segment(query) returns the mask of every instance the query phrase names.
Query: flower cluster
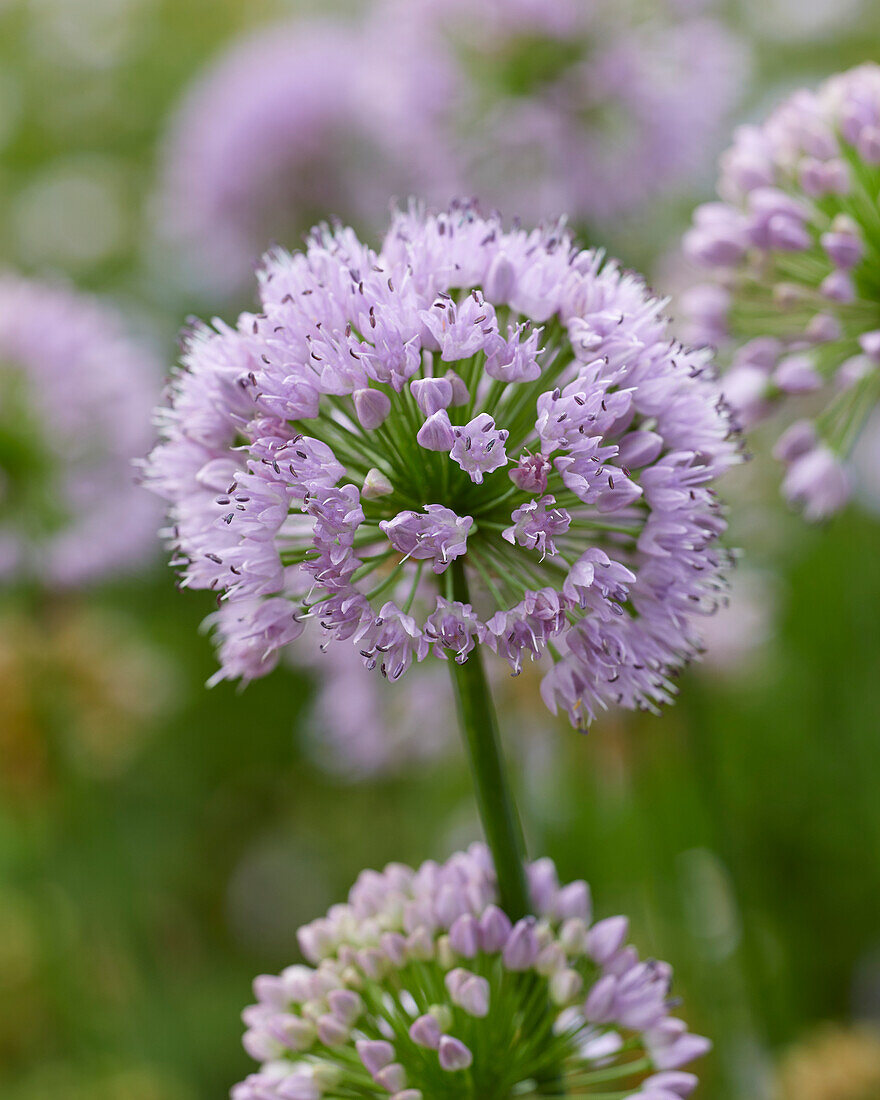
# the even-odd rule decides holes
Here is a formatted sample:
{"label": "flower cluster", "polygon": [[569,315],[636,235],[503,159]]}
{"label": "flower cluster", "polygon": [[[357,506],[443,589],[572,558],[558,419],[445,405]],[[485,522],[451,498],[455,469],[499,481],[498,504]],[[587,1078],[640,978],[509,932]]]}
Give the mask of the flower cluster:
{"label": "flower cluster", "polygon": [[526,658],[554,657],[542,689],[547,703],[583,723],[608,703],[653,708],[673,692],[669,676],[696,652],[693,617],[714,611],[727,559],[716,543],[725,526],[711,482],[739,457],[704,351],[693,353],[668,339],[661,307],[639,280],[592,252],[578,250],[562,227],[505,231],[499,219],[458,204],[445,213],[399,212],[380,252],[361,243],[350,229],[315,229],[304,254],[270,253],[260,276],[261,313],[242,315],[236,327],[194,328],[163,419],[163,438],[147,464],[147,481],[171,502],[172,538],[187,586],[215,590],[224,597],[212,621],[220,640],[221,676],[251,678],[265,673],[314,616],[329,639],[354,644],[366,664],[393,681],[430,654],[463,662],[476,645],[487,645],[519,672]]}
{"label": "flower cluster", "polygon": [[486,849],[476,845],[440,864],[429,861],[416,870],[399,864],[361,874],[346,903],[299,930],[300,947],[310,965],[293,965],[277,976],[260,976],[253,984],[258,1003],[244,1011],[246,1049],[263,1067],[232,1090],[233,1100],[320,1100],[321,1096],[390,1094],[397,1100],[551,1096],[597,1092],[649,1100],[679,1100],[693,1092],[698,1079],[681,1068],[708,1050],[708,1040],[688,1033],[684,1023],[671,1015],[671,968],[663,962],[640,960],[635,948],[626,944],[629,923],[624,916],[592,922],[590,891],[582,880],[560,887],[552,861],[544,858],[528,867],[531,898],[537,915],[512,923],[497,905],[494,871]]}
{"label": "flower cluster", "polygon": [[472,193],[530,221],[565,211],[579,222],[591,222],[630,212],[664,189],[680,185],[707,160],[720,124],[739,96],[747,66],[742,45],[720,24],[671,2],[651,5],[645,18],[616,0],[555,0],[485,0],[476,19],[470,0],[386,0],[376,6],[368,29],[371,55],[382,60],[374,66],[369,102],[408,161],[419,167],[421,192],[444,204],[452,194]]}
{"label": "flower cluster", "polygon": [[300,241],[319,211],[328,210],[371,228],[377,213],[383,217],[391,194],[407,189],[408,175],[383,144],[381,131],[373,126],[360,89],[363,53],[356,28],[340,22],[294,20],[263,29],[236,43],[194,82],[174,115],[165,140],[156,205],[164,236],[174,244],[189,269],[188,276],[212,294],[232,294],[246,289],[255,262],[270,241]]}
{"label": "flower cluster", "polygon": [[802,402],[823,409],[818,418],[797,420],[780,436],[775,453],[787,468],[783,492],[811,518],[820,520],[842,507],[850,493],[849,479],[844,464],[867,416],[880,397],[880,166],[880,65],[867,64],[828,80],[815,91],[799,91],[778,107],[761,126],[741,126],[723,159],[718,191],[722,200],[699,207],[684,243],[687,256],[716,275],[713,283],[693,288],[684,300],[694,339],[715,345],[730,341],[736,349],[724,381],[725,395],[746,427],[768,415],[778,403]]}
{"label": "flower cluster", "polygon": [[154,501],[134,484],[133,460],[150,443],[152,413],[162,372],[157,360],[125,334],[121,318],[111,309],[66,287],[30,280],[8,273],[0,275],[0,501],[0,577],[34,580],[48,586],[78,585],[144,561],[154,545],[158,517]]}

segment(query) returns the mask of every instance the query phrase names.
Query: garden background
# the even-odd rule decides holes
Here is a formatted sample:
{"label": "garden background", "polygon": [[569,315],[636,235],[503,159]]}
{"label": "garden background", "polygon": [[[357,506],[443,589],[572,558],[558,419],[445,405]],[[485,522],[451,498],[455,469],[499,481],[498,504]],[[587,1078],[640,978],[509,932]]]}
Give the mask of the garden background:
{"label": "garden background", "polygon": [[[314,668],[289,664],[243,691],[227,683],[205,690],[216,661],[198,624],[213,605],[204,593],[178,594],[158,542],[152,563],[136,577],[41,601],[11,585],[0,594],[0,1094],[13,1100],[215,1100],[248,1071],[239,1018],[253,974],[275,971],[297,958],[295,928],[341,898],[362,866],[443,856],[479,834],[467,772],[451,731],[448,750],[381,768],[346,767],[325,745]],[[730,610],[714,623],[707,660],[682,678],[680,700],[660,717],[609,713],[584,737],[539,709],[533,686],[502,688],[502,716],[534,850],[554,857],[563,879],[587,877],[601,914],[629,912],[644,952],[673,961],[691,1029],[714,1038],[699,1095],[717,1100],[777,1100],[776,1066],[826,1025],[880,1020],[880,499],[868,489],[827,526],[809,527],[787,510],[759,436],[755,460],[730,481],[734,543],[745,550]],[[239,34],[310,8],[274,0],[0,0],[0,262],[29,274],[58,274],[115,302],[171,369],[179,327],[193,310],[232,317],[249,299],[214,304],[167,271],[168,258],[152,229],[157,157],[170,113],[189,82]],[[721,13],[754,53],[737,118],[759,117],[784,92],[880,54],[880,12],[875,4],[750,0]],[[664,288],[676,266],[670,256],[695,202],[711,197],[711,156],[688,188],[592,235]]]}

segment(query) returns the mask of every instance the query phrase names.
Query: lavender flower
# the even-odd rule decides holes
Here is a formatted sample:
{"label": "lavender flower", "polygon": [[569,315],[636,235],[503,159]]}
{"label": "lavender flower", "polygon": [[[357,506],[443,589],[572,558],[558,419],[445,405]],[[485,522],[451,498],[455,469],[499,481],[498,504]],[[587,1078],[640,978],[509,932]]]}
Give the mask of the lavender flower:
{"label": "lavender flower", "polygon": [[[261,313],[242,315],[236,328],[197,326],[187,339],[183,370],[174,381],[161,441],[148,463],[148,482],[171,502],[174,543],[186,586],[215,590],[224,597],[212,623],[220,639],[221,678],[262,676],[314,616],[329,639],[353,644],[367,665],[394,681],[429,654],[462,662],[476,645],[487,645],[519,672],[525,660],[551,653],[555,662],[544,682],[545,700],[580,723],[609,703],[653,708],[673,694],[669,675],[696,652],[693,618],[713,609],[727,559],[716,543],[724,528],[711,482],[739,457],[702,354],[669,342],[660,309],[639,280],[592,252],[579,252],[561,227],[510,231],[466,205],[435,216],[416,209],[396,215],[381,252],[365,247],[349,229],[316,229],[304,254],[270,253],[260,277]],[[512,362],[521,351],[531,364],[511,381],[489,374],[489,362]],[[474,604],[459,598],[461,577],[475,585]]]}
{"label": "lavender flower", "polygon": [[439,865],[428,861],[417,870],[398,864],[362,873],[345,903],[298,931],[301,948],[310,965],[293,965],[277,976],[259,976],[253,984],[258,1003],[244,1010],[245,1048],[263,1066],[231,1091],[233,1100],[320,1100],[321,1096],[390,1094],[397,1100],[425,1100],[429,1097],[548,1096],[572,1089],[652,1100],[678,1100],[691,1094],[698,1079],[681,1068],[706,1052],[710,1044],[671,1015],[671,968],[663,962],[641,961],[634,947],[626,945],[628,922],[624,916],[593,922],[589,888],[583,881],[560,886],[551,860],[540,860],[529,867],[530,894],[537,915],[512,924],[497,905],[495,877],[487,850],[476,844]]}
{"label": "lavender flower", "polygon": [[450,753],[455,746],[455,715],[449,691],[448,673],[440,662],[423,662],[412,669],[402,684],[393,684],[365,669],[357,651],[350,646],[330,645],[325,653],[302,646],[291,651],[299,656],[304,649],[306,666],[317,674],[316,692],[306,725],[310,749],[322,767],[351,781],[389,774],[416,762],[434,761]]}
{"label": "lavender flower", "polygon": [[476,19],[470,0],[384,0],[371,19],[371,53],[377,58],[369,101],[404,157],[418,167],[422,192],[444,204],[455,193],[471,192],[530,221],[565,211],[579,221],[595,222],[628,212],[692,177],[695,168],[707,165],[714,136],[739,95],[747,67],[742,46],[721,24],[670,3],[652,6],[650,18],[636,19],[631,7],[612,0],[540,2],[533,0],[485,0]]}
{"label": "lavender flower", "polygon": [[381,131],[374,127],[361,86],[363,52],[357,27],[330,21],[295,20],[260,30],[236,43],[193,83],[172,119],[163,152],[157,210],[164,236],[182,252],[193,277],[207,292],[229,294],[246,289],[256,261],[269,240],[299,242],[319,211],[331,209],[358,224],[374,227],[375,212],[387,210],[388,195],[406,184],[407,174],[383,144]]}
{"label": "lavender flower", "polygon": [[121,318],[107,306],[62,286],[27,280],[11,273],[0,274],[0,500],[0,577],[26,579],[50,586],[70,586],[92,581],[142,562],[153,546],[158,517],[154,502],[134,483],[133,458],[143,451],[151,434],[151,407],[155,402],[160,374],[157,360],[125,334]]}
{"label": "lavender flower", "polygon": [[771,414],[780,404],[822,413],[794,423],[780,438],[775,454],[788,467],[782,490],[792,503],[802,506],[808,519],[824,519],[844,505],[850,494],[850,477],[844,466],[862,425],[880,397],[880,243],[877,198],[880,188],[880,65],[867,64],[827,80],[816,92],[801,90],[780,105],[761,126],[741,126],[723,159],[718,191],[722,201],[700,206],[684,242],[689,258],[714,272],[715,284],[691,292],[686,299],[692,334],[699,343],[727,343],[735,349],[724,382],[724,393],[746,428]]}
{"label": "lavender flower", "polygon": [[[304,725],[307,749],[322,769],[349,782],[398,774],[418,764],[438,764],[455,757],[460,745],[457,735],[455,707],[446,666],[438,661],[417,662],[402,680],[394,684],[366,669],[356,648],[343,645],[329,645],[324,652],[318,645],[300,644],[289,649],[292,665],[315,675],[315,693]],[[538,666],[527,666],[520,677],[509,677],[507,664],[491,655],[486,664],[487,678],[502,718],[507,750],[533,780],[554,761],[553,742],[547,742],[548,716],[540,698]],[[716,665],[714,650],[708,649],[707,664]],[[705,619],[707,628],[714,629],[718,616]]]}

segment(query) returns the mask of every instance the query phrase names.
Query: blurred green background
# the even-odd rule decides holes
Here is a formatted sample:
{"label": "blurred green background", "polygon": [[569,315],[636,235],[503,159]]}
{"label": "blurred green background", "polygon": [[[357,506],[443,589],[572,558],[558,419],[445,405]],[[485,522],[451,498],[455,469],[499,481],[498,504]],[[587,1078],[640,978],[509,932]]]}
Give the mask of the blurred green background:
{"label": "blurred green background", "polygon": [[[0,601],[0,1095],[11,1100],[202,1100],[221,1096],[248,1071],[238,1016],[254,974],[278,969],[296,958],[295,928],[342,896],[361,867],[441,856],[478,834],[466,772],[456,753],[383,777],[346,782],[319,768],[303,734],[315,688],[307,673],[286,667],[242,692],[227,684],[204,690],[216,663],[198,624],[212,604],[200,594],[179,595],[157,549],[155,566],[139,579],[34,605],[20,593],[4,592]],[[661,717],[610,715],[583,738],[538,710],[517,725],[515,756],[532,852],[554,856],[564,877],[589,878],[600,914],[631,913],[639,946],[674,963],[691,1028],[715,1039],[699,1095],[724,1100],[774,1098],[774,1064],[824,1021],[880,1020],[880,526],[870,501],[855,505],[825,529],[811,529],[785,512],[758,439],[756,461],[733,482],[734,541],[745,548],[754,619],[719,619],[714,659],[683,677],[680,702]],[[292,10],[279,0],[0,0],[0,261],[30,274],[60,273],[119,302],[172,364],[177,329],[198,298],[165,286],[149,246],[149,203],[158,144],[168,112],[197,71],[237,34]],[[742,115],[764,108],[783,90],[880,53],[880,17],[874,4],[777,3],[738,4],[728,15],[753,42],[757,61]],[[624,259],[661,277],[667,249],[686,223],[690,202],[711,192],[709,176],[687,194],[631,222],[615,242]]]}

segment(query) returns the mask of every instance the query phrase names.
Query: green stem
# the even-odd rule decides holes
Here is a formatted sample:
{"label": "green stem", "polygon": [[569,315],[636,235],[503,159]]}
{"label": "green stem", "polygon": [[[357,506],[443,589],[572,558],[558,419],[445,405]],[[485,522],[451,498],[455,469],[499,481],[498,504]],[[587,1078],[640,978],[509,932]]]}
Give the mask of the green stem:
{"label": "green stem", "polygon": [[[496,713],[492,700],[479,648],[474,648],[464,663],[449,661],[460,725],[470,762],[483,829],[494,860],[502,908],[514,922],[530,911],[525,874],[525,843],[503,760]],[[459,559],[451,565],[454,599],[469,604],[468,586],[463,564]]]}

